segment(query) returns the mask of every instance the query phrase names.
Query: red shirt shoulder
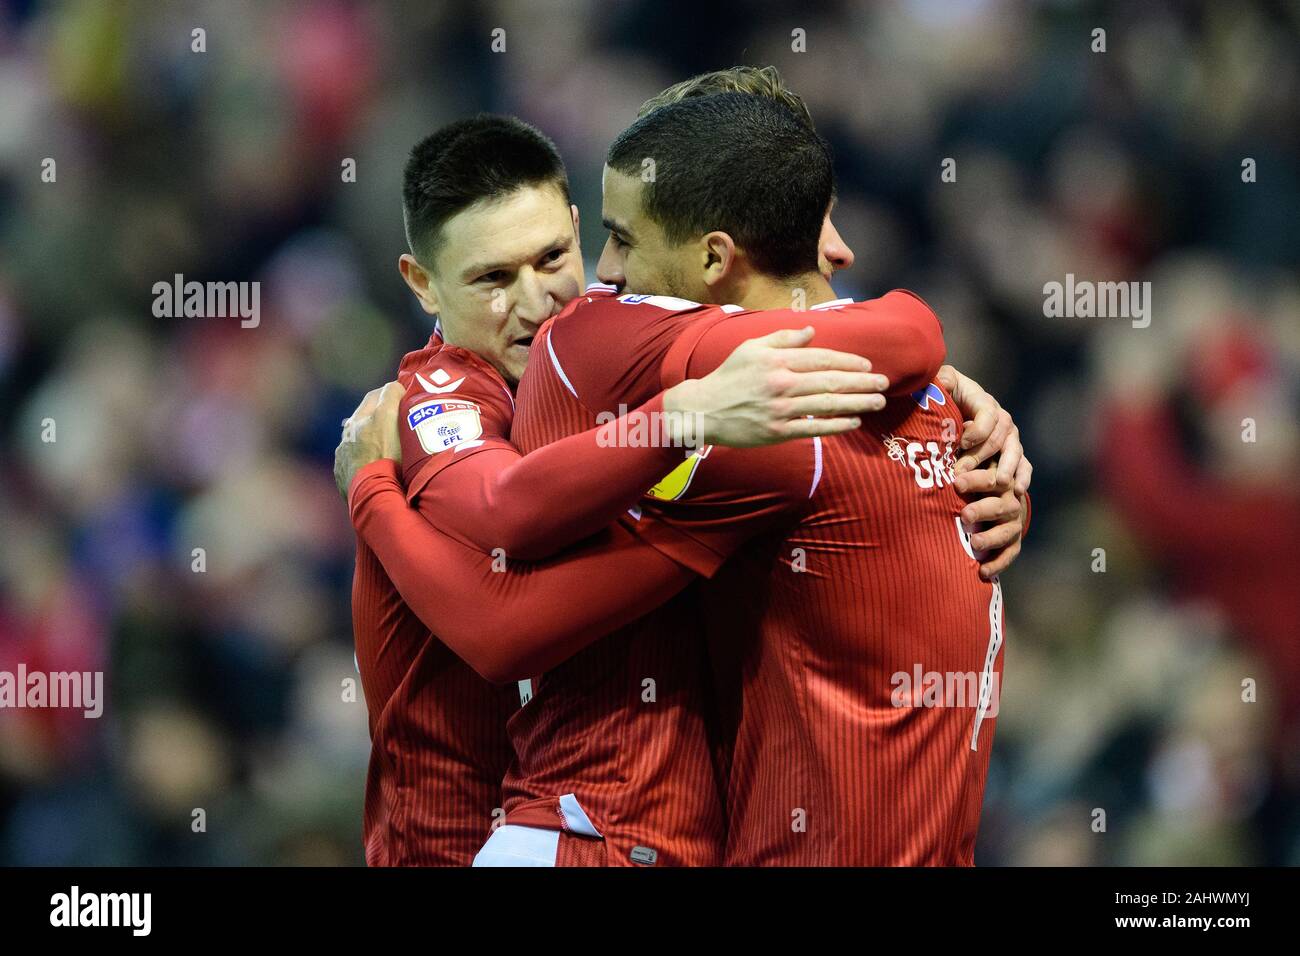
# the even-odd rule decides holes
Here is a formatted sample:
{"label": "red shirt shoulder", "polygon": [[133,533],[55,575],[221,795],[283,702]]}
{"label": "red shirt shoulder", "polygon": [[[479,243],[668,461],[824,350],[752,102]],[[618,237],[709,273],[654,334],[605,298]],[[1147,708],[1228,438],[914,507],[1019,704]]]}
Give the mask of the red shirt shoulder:
{"label": "red shirt shoulder", "polygon": [[574,395],[591,411],[616,411],[620,403],[632,408],[654,397],[660,390],[660,365],[681,330],[713,315],[724,316],[731,307],[708,305],[669,296],[626,294],[620,295],[608,290],[588,290],[549,322],[546,359]]}
{"label": "red shirt shoulder", "polygon": [[450,463],[488,448],[507,446],[514,413],[514,398],[500,373],[480,356],[462,348],[446,344],[435,334],[425,348],[406,354],[399,367],[398,380],[406,388],[399,407],[399,430],[403,460],[403,475],[409,497],[414,497],[435,474]]}

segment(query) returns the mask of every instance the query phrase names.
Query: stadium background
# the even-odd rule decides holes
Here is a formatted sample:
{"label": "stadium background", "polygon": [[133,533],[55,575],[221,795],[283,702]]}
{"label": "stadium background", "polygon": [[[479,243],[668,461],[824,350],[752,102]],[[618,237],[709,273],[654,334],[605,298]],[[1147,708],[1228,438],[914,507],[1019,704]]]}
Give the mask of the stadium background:
{"label": "stadium background", "polygon": [[[741,62],[778,65],[835,147],[840,183],[836,222],[857,257],[836,291],[868,297],[901,285],[921,291],[945,319],[951,358],[1014,411],[1034,463],[1035,522],[1025,554],[1004,580],[1008,609],[1007,675],[977,857],[981,864],[1300,863],[1300,567],[1296,558],[1297,371],[1300,367],[1298,7],[1294,4],[915,2],[837,4],[789,13],[778,2],[302,3],[5,3],[0,14],[0,668],[105,669],[108,705],[99,721],[56,711],[0,711],[0,864],[360,863],[360,807],[368,748],[363,701],[343,701],[342,680],[354,675],[348,606],[353,539],[329,469],[340,421],[429,331],[398,276],[400,173],[408,147],[437,125],[481,108],[520,114],[558,141],[583,215],[589,280],[600,245],[599,172],[604,148],[648,96],[684,76]],[[178,273],[199,281],[260,280],[261,325],[243,330],[237,318],[154,319],[151,286]],[[1152,281],[1153,320],[1045,318],[1043,283],[1085,278]],[[1242,679],[1257,680],[1258,702],[1242,703]],[[192,28],[206,29],[206,53],[190,51]],[[43,158],[57,159],[57,182],[41,182]],[[943,158],[956,158],[957,182],[940,181]],[[1241,441],[1242,418],[1257,421],[1258,441]],[[192,548],[206,549],[206,572],[192,572]],[[44,418],[57,421],[57,441],[40,440]],[[506,53],[491,52],[493,29],[505,29]],[[1091,51],[1095,27],[1106,29],[1106,53]],[[356,183],[341,181],[344,159],[356,159]],[[1242,182],[1244,158],[1256,160],[1257,182]],[[806,30],[806,52],[791,51],[793,29]],[[206,811],[206,832],[191,831],[195,807]],[[1094,808],[1106,810],[1106,833],[1093,832]]]}

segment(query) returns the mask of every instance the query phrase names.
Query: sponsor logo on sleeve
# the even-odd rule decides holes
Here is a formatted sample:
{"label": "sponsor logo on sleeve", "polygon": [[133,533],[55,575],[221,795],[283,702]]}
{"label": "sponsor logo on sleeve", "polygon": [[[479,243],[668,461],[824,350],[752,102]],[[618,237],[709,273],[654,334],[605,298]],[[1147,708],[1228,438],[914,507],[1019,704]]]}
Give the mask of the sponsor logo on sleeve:
{"label": "sponsor logo on sleeve", "polygon": [[411,408],[407,415],[408,427],[414,431],[426,453],[436,454],[476,440],[483,434],[480,406],[472,402],[456,400],[436,400],[421,403]]}

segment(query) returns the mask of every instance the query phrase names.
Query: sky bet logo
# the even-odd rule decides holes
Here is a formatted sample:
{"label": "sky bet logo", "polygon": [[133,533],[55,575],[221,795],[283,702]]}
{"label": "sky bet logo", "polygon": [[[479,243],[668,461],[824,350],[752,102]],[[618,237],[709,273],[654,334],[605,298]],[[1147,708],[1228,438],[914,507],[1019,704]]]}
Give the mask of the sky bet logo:
{"label": "sky bet logo", "polygon": [[408,413],[408,424],[411,429],[415,429],[422,422],[429,418],[448,412],[467,409],[477,410],[477,406],[463,402],[435,402],[421,405],[414,408]]}

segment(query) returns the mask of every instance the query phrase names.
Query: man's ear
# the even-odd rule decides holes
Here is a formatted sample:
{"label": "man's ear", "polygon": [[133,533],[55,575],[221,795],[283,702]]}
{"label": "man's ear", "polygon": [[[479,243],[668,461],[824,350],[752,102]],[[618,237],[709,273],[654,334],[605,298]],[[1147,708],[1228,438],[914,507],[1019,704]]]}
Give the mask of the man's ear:
{"label": "man's ear", "polygon": [[580,239],[580,215],[578,207],[574,204],[571,203],[570,207],[573,225],[576,238]]}
{"label": "man's ear", "polygon": [[399,271],[403,279],[414,294],[425,312],[432,315],[439,314],[439,306],[436,292],[430,280],[429,274],[410,253],[403,253],[399,258]]}
{"label": "man's ear", "polygon": [[735,280],[738,264],[736,247],[729,234],[719,231],[707,233],[702,239],[704,263],[703,281],[708,288],[715,289],[724,283]]}

